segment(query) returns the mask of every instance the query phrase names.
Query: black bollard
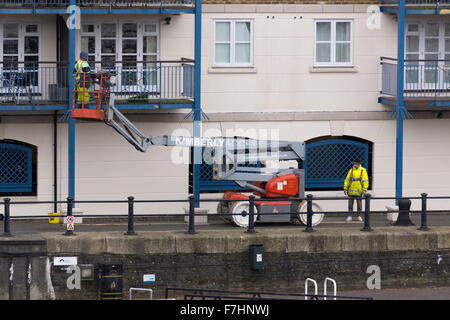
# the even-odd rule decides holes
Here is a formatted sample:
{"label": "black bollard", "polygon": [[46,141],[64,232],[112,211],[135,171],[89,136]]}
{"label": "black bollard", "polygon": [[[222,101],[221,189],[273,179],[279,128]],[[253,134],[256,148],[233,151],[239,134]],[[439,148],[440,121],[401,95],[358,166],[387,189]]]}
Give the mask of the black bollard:
{"label": "black bollard", "polygon": [[255,201],[255,197],[254,195],[250,195],[249,198],[249,218],[248,231],[247,229],[246,233],[255,233],[254,226],[254,215]]}
{"label": "black bollard", "polygon": [[304,231],[302,232],[315,232],[315,230],[313,230],[312,223],[312,217],[313,213],[312,208],[312,201],[313,195],[309,194],[307,196],[307,225]]}
{"label": "black bollard", "polygon": [[360,230],[363,231],[370,232],[374,230],[370,227],[370,194],[366,193],[365,196],[365,204],[364,223],[364,227]]}
{"label": "black bollard", "polygon": [[396,226],[414,226],[414,224],[410,219],[410,214],[409,216],[411,204],[411,200],[406,198],[402,198],[398,200],[398,202],[399,212],[397,220],[394,224]]}
{"label": "black bollard", "polygon": [[136,235],[135,231],[134,230],[134,197],[130,196],[128,198],[128,229],[125,235]]}
{"label": "black bollard", "polygon": [[426,231],[430,230],[427,225],[427,193],[422,193],[421,195],[422,199],[421,200],[422,204],[421,219],[421,227],[417,230]]}
{"label": "black bollard", "polygon": [[4,231],[3,236],[8,237],[12,237],[12,235],[10,231],[10,198],[5,198],[4,201]]}
{"label": "black bollard", "polygon": [[[67,200],[67,215],[66,220],[73,219],[72,209],[73,207],[73,199],[70,197],[68,197]],[[74,235],[73,230],[68,228],[69,223],[67,223],[66,229],[64,234],[63,235],[67,236]]]}
{"label": "black bollard", "polygon": [[195,231],[195,220],[194,222],[195,216],[195,200],[194,196],[189,196],[189,214],[188,231],[187,233],[192,235],[197,234]]}

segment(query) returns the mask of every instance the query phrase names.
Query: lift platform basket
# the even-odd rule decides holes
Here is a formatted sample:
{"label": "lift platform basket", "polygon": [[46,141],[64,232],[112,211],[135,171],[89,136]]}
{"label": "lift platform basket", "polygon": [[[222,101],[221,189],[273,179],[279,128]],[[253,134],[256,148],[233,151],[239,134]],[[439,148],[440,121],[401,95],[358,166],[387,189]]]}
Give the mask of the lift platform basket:
{"label": "lift platform basket", "polygon": [[73,104],[71,112],[71,117],[75,119],[101,121],[105,121],[105,112],[107,104],[109,104],[111,83],[112,77],[115,76],[111,73],[92,73],[82,72],[82,73],[74,73],[75,81],[73,92]]}

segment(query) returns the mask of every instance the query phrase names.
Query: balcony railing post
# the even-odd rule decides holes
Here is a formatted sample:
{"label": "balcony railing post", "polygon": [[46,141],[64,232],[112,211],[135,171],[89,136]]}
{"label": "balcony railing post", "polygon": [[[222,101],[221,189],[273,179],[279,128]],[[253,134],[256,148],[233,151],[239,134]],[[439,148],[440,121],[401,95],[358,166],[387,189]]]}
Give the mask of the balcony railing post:
{"label": "balcony railing post", "polygon": [[307,196],[307,225],[304,231],[302,232],[315,232],[315,231],[312,226],[312,215],[313,217],[312,203],[313,195],[309,194]]}
{"label": "balcony railing post", "polygon": [[430,230],[427,225],[427,193],[422,193],[421,196],[421,202],[422,206],[421,211],[421,227],[417,230],[426,231]]}
{"label": "balcony railing post", "polygon": [[255,233],[254,226],[254,217],[255,201],[255,197],[254,195],[250,195],[249,198],[249,221],[247,233]]}
{"label": "balcony railing post", "polygon": [[5,198],[4,201],[4,231],[3,236],[8,237],[12,237],[12,235],[10,231],[10,198]]}
{"label": "balcony railing post", "polygon": [[134,198],[133,196],[129,196],[128,199],[128,231],[124,234],[127,235],[136,235],[135,231],[134,230]]}
{"label": "balcony railing post", "polygon": [[364,223],[364,227],[360,230],[363,231],[369,232],[373,231],[370,226],[370,203],[371,195],[367,193],[365,195],[365,206]]}

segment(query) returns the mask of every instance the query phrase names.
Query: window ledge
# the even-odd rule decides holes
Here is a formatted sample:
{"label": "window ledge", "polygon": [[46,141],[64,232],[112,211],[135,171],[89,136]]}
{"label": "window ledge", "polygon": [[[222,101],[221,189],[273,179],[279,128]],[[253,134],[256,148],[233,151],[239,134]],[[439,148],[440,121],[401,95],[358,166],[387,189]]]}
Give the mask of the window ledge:
{"label": "window ledge", "polygon": [[331,66],[313,66],[309,68],[309,72],[312,73],[357,73],[358,71],[357,67],[353,66],[335,66],[337,67]]}
{"label": "window ledge", "polygon": [[256,67],[217,67],[213,66],[208,68],[208,73],[217,74],[252,74],[257,73],[257,71]]}

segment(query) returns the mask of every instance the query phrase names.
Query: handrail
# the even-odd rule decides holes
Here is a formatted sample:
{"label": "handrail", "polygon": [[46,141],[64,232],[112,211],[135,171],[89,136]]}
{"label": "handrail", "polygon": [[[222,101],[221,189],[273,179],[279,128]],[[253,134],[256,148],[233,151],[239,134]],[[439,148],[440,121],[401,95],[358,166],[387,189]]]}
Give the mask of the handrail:
{"label": "handrail", "polygon": [[[34,7],[38,6],[43,7],[51,6],[49,7],[61,7],[70,5],[70,0],[4,0],[0,1],[0,5],[32,6]],[[88,7],[93,6],[103,8],[101,7],[129,8],[128,4],[130,0],[76,0],[75,4],[82,7],[86,6]],[[134,4],[139,4],[143,7],[148,7],[159,5],[162,7],[169,5],[189,5],[191,6],[195,4],[195,0],[158,0],[153,3],[148,3],[148,1],[143,0],[134,2]]]}
{"label": "handrail", "polygon": [[[331,278],[327,277],[326,277],[324,281],[324,296],[328,296],[327,295],[327,281],[329,281],[333,283],[333,290],[334,300],[336,300],[337,292],[337,284],[335,280]],[[328,299],[325,297],[324,300]]]}
{"label": "handrail", "polygon": [[[433,6],[443,5],[448,5],[450,4],[450,0],[405,0],[405,5],[424,5]],[[398,5],[399,1],[400,0],[381,0],[382,5],[383,4]]]}
{"label": "handrail", "polygon": [[[4,216],[0,214],[0,220],[4,219],[5,234],[9,233],[9,226],[11,219],[38,218],[47,217],[49,216],[40,216],[36,215],[11,217],[11,206],[23,204],[54,204],[59,203],[67,205],[67,214],[60,214],[60,216],[78,216],[71,213],[73,204],[78,203],[128,203],[128,234],[134,234],[134,216],[147,217],[165,217],[176,216],[178,217],[187,216],[189,220],[189,230],[191,234],[196,234],[194,224],[194,216],[207,216],[212,213],[195,213],[194,201],[203,202],[213,201],[218,202],[224,202],[243,201],[242,199],[228,200],[219,199],[201,200],[196,200],[191,195],[188,200],[135,200],[131,196],[126,200],[107,200],[101,201],[97,200],[75,201],[70,197],[65,201],[13,201],[9,198],[5,198],[0,204],[4,206]],[[366,199],[364,228],[360,231],[368,232],[373,231],[370,227],[370,214],[379,213],[399,212],[399,216],[411,213],[421,213],[421,226],[419,230],[428,231],[427,222],[427,214],[434,212],[443,212],[448,213],[450,210],[427,210],[427,199],[450,199],[450,197],[428,197],[427,193],[422,193],[420,197],[405,197],[404,200],[420,199],[422,205],[421,210],[410,210],[410,203],[408,208],[401,207],[397,210],[370,210],[370,200],[389,199],[401,199],[403,198],[387,197],[373,198],[366,194]],[[189,213],[175,213],[171,214],[165,213],[138,214],[134,215],[134,204],[138,202],[143,203],[156,203],[160,202],[185,203],[189,201]],[[92,215],[80,215],[84,217],[122,217],[126,215],[120,214],[96,214]],[[312,212],[312,214],[329,214],[333,213],[344,214],[349,214],[354,212],[344,211],[322,211],[320,212]],[[266,215],[299,214],[299,212],[289,212],[265,213],[258,213],[259,216]],[[214,215],[221,216],[242,215],[242,213],[224,213],[218,212]],[[306,201],[308,206],[312,205],[313,196],[309,193]],[[316,199],[339,200],[349,200],[346,196],[345,198],[318,198]],[[302,198],[285,198],[284,201],[297,201]],[[307,293],[308,282],[314,281],[311,279],[305,283],[305,289]],[[309,227],[311,233],[312,231],[312,226],[306,226],[305,233]],[[258,200],[257,203],[265,200]]]}
{"label": "handrail", "polygon": [[318,287],[317,283],[314,279],[308,278],[305,281],[305,300],[308,300],[308,282],[312,282],[314,284],[315,290],[315,294],[313,295],[317,296],[318,294]]}
{"label": "handrail", "polygon": [[[446,59],[406,59],[403,61],[408,62],[446,62],[450,63],[450,60]],[[398,59],[397,58],[383,57],[384,56],[380,57],[380,60],[385,60],[398,61]]]}
{"label": "handrail", "polygon": [[[286,297],[284,296],[300,297],[304,297],[306,294],[294,293],[272,292],[248,291],[231,290],[209,289],[190,288],[172,287],[165,287],[165,294],[164,298],[169,300],[169,291],[194,292],[191,294],[185,296],[196,297],[220,297],[227,298],[227,297],[239,299],[239,297],[233,296],[234,297],[227,296],[211,295],[211,293],[224,294],[231,294],[252,295],[251,299],[264,299],[260,296],[264,295],[273,296],[279,296]],[[368,300],[373,300],[373,298],[369,297],[340,296],[336,297],[343,299]],[[321,298],[326,296],[317,294],[316,296]],[[208,295],[203,294],[208,292]]]}
{"label": "handrail", "polygon": [[[100,63],[104,64],[123,63],[195,63],[195,59],[183,58],[179,59],[181,60],[165,60],[145,61],[141,60],[129,61],[90,61],[90,63]],[[70,63],[66,61],[0,61],[0,64],[65,64],[63,65],[68,64]]]}

